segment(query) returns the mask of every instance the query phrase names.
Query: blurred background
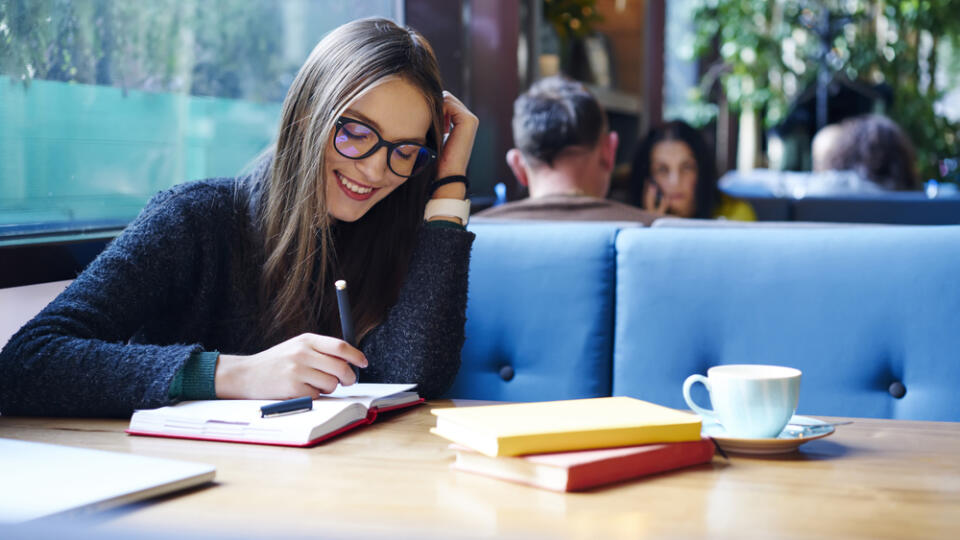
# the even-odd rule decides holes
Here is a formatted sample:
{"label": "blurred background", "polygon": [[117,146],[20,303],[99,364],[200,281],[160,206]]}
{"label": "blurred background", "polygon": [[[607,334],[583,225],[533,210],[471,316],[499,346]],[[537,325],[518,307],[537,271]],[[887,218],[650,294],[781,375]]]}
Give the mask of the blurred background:
{"label": "blurred background", "polygon": [[[356,17],[384,16],[422,31],[436,48],[447,89],[460,97],[482,119],[470,171],[475,208],[524,196],[503,160],[512,144],[510,126],[513,99],[538,79],[560,73],[587,83],[606,109],[610,124],[621,137],[611,198],[623,198],[633,152],[645,132],[669,119],[682,119],[700,130],[714,155],[722,186],[732,189],[772,177],[780,186],[813,168],[812,141],[819,129],[865,113],[882,114],[897,123],[913,144],[918,196],[948,196],[960,180],[960,4],[955,0],[354,0],[153,0],[0,0],[0,246],[55,242],[79,236],[109,237],[134,217],[153,193],[182,181],[239,174],[270,143],[279,120],[280,103],[296,71],[318,40],[329,30]],[[766,197],[804,195],[792,188],[785,194],[769,188]]]}

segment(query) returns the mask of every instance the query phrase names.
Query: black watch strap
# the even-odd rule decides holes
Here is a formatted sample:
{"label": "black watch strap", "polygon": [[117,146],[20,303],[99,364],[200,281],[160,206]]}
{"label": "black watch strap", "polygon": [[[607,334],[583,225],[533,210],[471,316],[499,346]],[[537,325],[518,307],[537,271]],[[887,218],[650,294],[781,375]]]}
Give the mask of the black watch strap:
{"label": "black watch strap", "polygon": [[430,190],[431,194],[435,192],[437,188],[444,185],[456,182],[460,182],[464,183],[466,189],[469,190],[470,186],[469,181],[466,176],[462,175],[453,175],[451,176],[447,176],[443,178],[438,179],[431,184]]}

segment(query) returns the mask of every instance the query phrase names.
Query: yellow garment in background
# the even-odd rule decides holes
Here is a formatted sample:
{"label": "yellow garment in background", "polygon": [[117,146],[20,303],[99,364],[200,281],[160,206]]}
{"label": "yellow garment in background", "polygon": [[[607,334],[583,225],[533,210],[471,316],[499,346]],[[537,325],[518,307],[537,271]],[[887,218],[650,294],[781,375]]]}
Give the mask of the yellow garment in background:
{"label": "yellow garment in background", "polygon": [[719,203],[715,209],[714,218],[738,221],[756,221],[757,219],[755,212],[751,205],[746,201],[721,194],[721,198]]}

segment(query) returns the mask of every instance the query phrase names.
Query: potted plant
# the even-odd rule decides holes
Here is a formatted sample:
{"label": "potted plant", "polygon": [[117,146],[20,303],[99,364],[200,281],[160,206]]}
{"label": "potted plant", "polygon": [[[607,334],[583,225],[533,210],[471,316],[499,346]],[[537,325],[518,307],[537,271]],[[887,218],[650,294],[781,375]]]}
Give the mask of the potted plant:
{"label": "potted plant", "polygon": [[[695,9],[696,55],[700,58],[716,57],[716,62],[707,72],[718,76],[704,80],[706,86],[718,81],[732,110],[741,116],[740,152],[750,150],[751,136],[760,137],[761,127],[771,128],[784,121],[799,95],[813,89],[819,102],[829,99],[824,87],[840,79],[872,86],[883,84],[892,90],[892,100],[884,112],[902,127],[915,145],[921,178],[939,178],[939,160],[960,156],[960,123],[950,119],[937,107],[946,89],[960,80],[960,17],[956,17],[954,0],[749,0],[699,0]],[[817,127],[825,124],[827,103],[817,103]],[[752,156],[738,156],[738,163],[746,167],[755,160]],[[700,99],[705,100],[710,90],[701,86]]]}

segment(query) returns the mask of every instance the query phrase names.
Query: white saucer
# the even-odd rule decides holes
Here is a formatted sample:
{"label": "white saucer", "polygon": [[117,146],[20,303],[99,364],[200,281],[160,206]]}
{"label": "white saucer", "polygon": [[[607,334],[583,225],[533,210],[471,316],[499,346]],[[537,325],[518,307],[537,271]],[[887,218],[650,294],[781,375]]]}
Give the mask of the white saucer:
{"label": "white saucer", "polygon": [[835,432],[836,428],[832,425],[814,418],[794,415],[790,420],[788,426],[775,438],[738,438],[726,436],[723,426],[716,423],[704,420],[702,427],[702,435],[713,438],[723,451],[735,453],[761,455],[786,453],[796,451],[799,446],[810,441],[828,436]]}

